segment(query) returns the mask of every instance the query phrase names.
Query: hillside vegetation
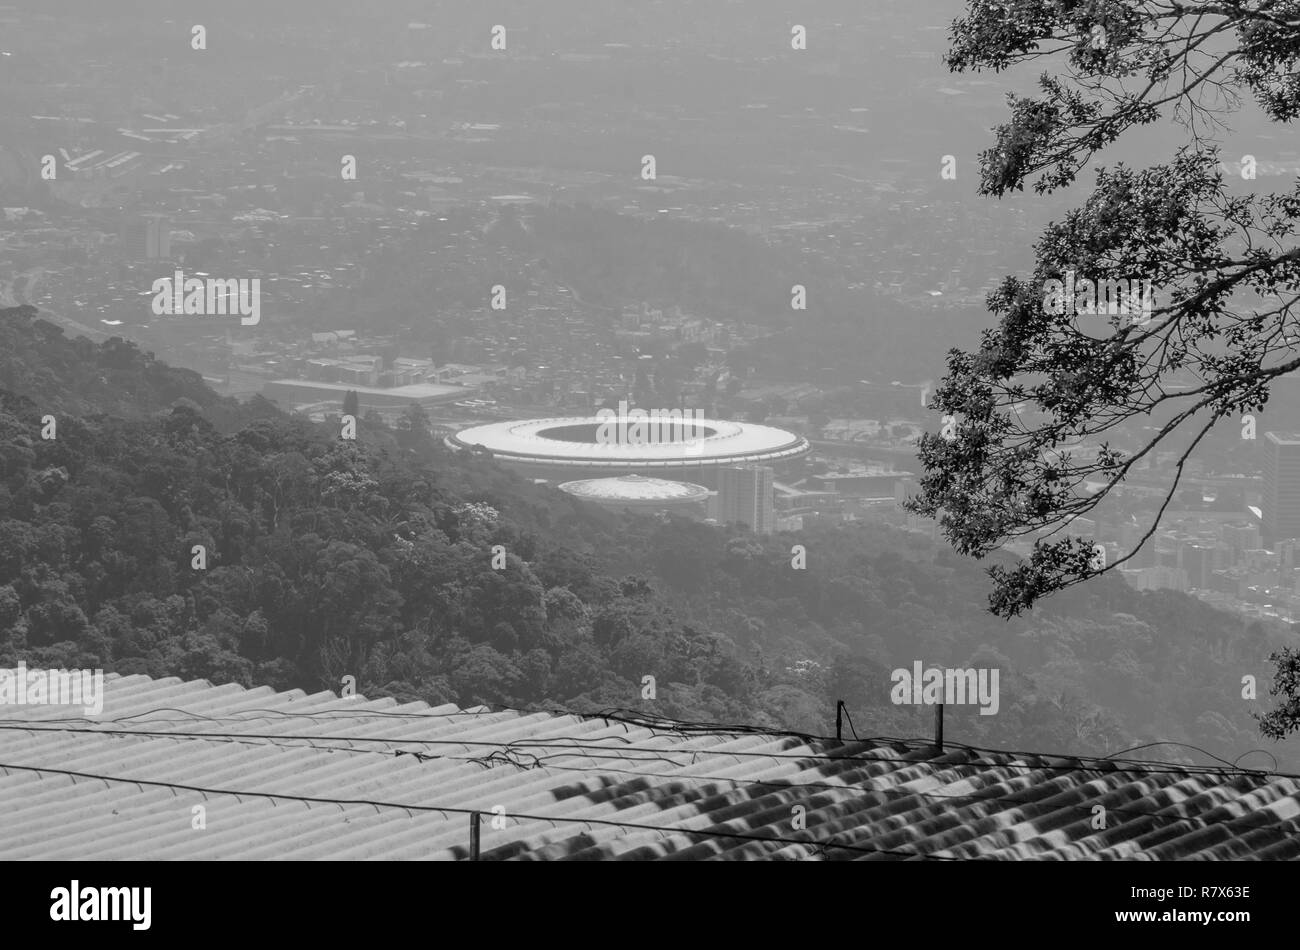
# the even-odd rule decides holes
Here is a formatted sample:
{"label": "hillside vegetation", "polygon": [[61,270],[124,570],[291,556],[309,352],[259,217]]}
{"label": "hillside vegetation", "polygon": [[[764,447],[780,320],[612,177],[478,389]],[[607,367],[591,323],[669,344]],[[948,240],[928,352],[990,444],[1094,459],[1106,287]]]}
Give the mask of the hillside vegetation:
{"label": "hillside vegetation", "polygon": [[[999,714],[981,717],[975,707],[949,708],[947,736],[954,741],[1048,752],[1111,753],[1159,738],[1189,743],[1230,760],[1264,743],[1250,714],[1268,708],[1269,656],[1283,635],[1170,592],[1138,593],[1109,578],[1068,593],[1009,623],[983,611],[983,569],[917,536],[882,527],[848,526],[761,538],[679,519],[617,516],[438,445],[417,409],[391,430],[375,417],[362,419],[357,441],[340,440],[338,427],[287,416],[259,398],[242,405],[210,392],[197,374],[164,365],[118,339],[100,345],[68,339],[28,307],[0,313],[0,661],[288,687],[337,689],[348,674],[366,696],[582,710],[627,706],[670,717],[747,723],[825,733],[833,727],[836,699],[846,700],[858,735],[928,735],[932,710],[890,703],[890,670],[915,663],[1000,669]],[[1186,749],[1166,747],[1142,755],[1210,761]],[[1292,743],[1267,745],[1283,764],[1297,762]],[[1260,681],[1260,699],[1242,699],[1243,675]],[[793,544],[807,547],[807,570],[791,567]],[[41,438],[45,415],[56,417],[56,438]],[[206,570],[192,566],[196,544],[207,552]],[[645,676],[654,676],[655,698],[642,695]],[[505,550],[504,570],[492,567],[497,545]]]}

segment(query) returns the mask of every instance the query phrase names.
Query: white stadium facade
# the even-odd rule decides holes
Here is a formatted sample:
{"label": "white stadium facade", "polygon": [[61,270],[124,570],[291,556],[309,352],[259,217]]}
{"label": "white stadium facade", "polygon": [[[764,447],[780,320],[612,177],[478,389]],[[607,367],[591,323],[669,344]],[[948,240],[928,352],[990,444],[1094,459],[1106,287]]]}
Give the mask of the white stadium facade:
{"label": "white stadium facade", "polygon": [[526,476],[556,482],[634,474],[716,487],[718,470],[736,465],[755,464],[770,466],[780,472],[812,451],[807,439],[776,427],[698,418],[662,428],[652,440],[608,439],[608,421],[597,415],[501,422],[466,428],[446,438],[446,444],[455,450],[482,452]]}

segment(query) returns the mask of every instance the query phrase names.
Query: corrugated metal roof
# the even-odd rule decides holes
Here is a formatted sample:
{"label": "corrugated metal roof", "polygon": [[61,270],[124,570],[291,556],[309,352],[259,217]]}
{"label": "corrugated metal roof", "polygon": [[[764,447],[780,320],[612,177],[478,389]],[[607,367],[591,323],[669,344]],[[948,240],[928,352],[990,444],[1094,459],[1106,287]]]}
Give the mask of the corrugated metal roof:
{"label": "corrugated metal roof", "polygon": [[[78,707],[0,706],[0,859],[465,859],[471,810],[482,812],[481,859],[1026,859],[1295,858],[1300,855],[1300,783],[1288,776],[981,751],[886,742],[847,742],[743,731],[707,732],[599,718],[414,704],[134,676],[107,675],[102,717],[87,720]],[[203,806],[206,829],[196,828],[195,806]]]}

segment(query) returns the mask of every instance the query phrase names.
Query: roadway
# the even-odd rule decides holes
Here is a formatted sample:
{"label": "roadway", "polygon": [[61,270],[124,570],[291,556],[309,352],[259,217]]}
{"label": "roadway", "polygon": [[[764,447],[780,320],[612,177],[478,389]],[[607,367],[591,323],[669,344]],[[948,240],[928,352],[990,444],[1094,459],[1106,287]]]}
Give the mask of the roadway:
{"label": "roadway", "polygon": [[114,335],[97,328],[93,328],[49,309],[36,302],[35,293],[37,287],[47,271],[39,267],[20,273],[18,277],[27,277],[23,291],[19,292],[13,289],[17,278],[6,287],[6,294],[17,302],[11,305],[20,305],[27,304],[36,308],[40,316],[68,330],[72,330],[96,342],[101,342]]}

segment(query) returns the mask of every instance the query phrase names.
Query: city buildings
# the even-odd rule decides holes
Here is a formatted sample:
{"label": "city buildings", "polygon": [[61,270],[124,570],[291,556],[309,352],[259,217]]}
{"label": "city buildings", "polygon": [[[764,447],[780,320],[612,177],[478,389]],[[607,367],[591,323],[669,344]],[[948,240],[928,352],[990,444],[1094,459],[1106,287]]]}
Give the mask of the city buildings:
{"label": "city buildings", "polygon": [[1264,484],[1262,515],[1264,541],[1270,543],[1300,536],[1300,433],[1278,433],[1269,431],[1264,434],[1263,480]]}
{"label": "city buildings", "polygon": [[472,391],[461,387],[443,386],[431,384],[414,384],[383,389],[343,383],[332,383],[287,379],[268,381],[261,391],[266,398],[287,407],[320,402],[341,402],[349,391],[357,392],[359,408],[364,409],[400,408],[410,404],[430,406],[462,399]]}
{"label": "city buildings", "polygon": [[773,491],[773,471],[771,467],[756,465],[740,465],[721,469],[718,473],[718,493],[716,499],[716,520],[723,524],[740,523],[759,534],[771,534],[775,526]]}
{"label": "city buildings", "polygon": [[125,223],[119,235],[123,254],[129,260],[167,260],[171,259],[170,218],[165,214],[145,214],[138,218],[129,220]]}

